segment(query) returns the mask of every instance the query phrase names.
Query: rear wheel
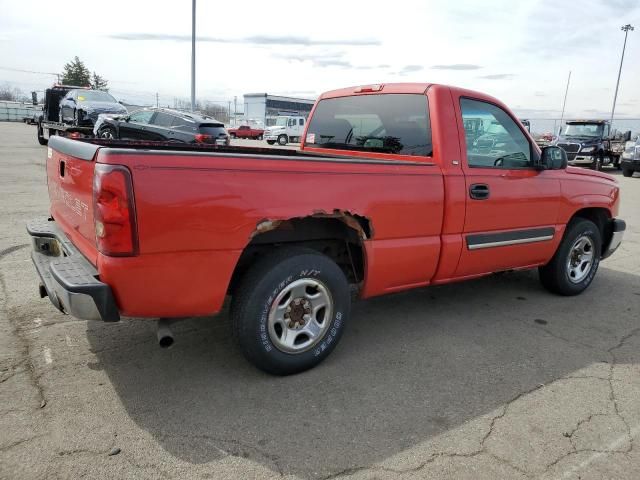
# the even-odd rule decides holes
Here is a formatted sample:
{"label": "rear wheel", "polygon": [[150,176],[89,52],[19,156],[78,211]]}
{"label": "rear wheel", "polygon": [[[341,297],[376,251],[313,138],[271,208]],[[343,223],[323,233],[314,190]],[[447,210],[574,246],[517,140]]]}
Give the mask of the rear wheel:
{"label": "rear wheel", "polygon": [[263,135],[258,135],[257,140],[261,141],[262,139],[263,141]]}
{"label": "rear wheel", "polygon": [[231,316],[234,336],[246,358],[258,368],[275,375],[286,375],[300,372],[315,366],[324,360],[336,346],[343,332],[350,313],[350,294],[348,282],[342,270],[329,258],[311,249],[295,247],[281,249],[265,257],[246,273],[235,290],[231,306]]}
{"label": "rear wheel", "polygon": [[236,134],[235,133],[231,133],[230,136],[231,139],[235,139],[236,138]]}
{"label": "rear wheel", "polygon": [[623,168],[622,171],[623,176],[626,177],[632,177],[634,172],[633,170],[625,168]]}
{"label": "rear wheel", "polygon": [[538,269],[541,282],[545,288],[554,293],[567,296],[577,295],[586,289],[592,281],[598,269],[602,248],[602,241],[601,234],[597,226],[588,219],[576,218],[569,223],[564,236],[552,260],[546,265]]}
{"label": "rear wheel", "polygon": [[39,122],[37,125],[37,139],[39,144],[44,146],[48,144],[48,140],[44,137],[44,130],[41,124]]}
{"label": "rear wheel", "polygon": [[288,143],[288,140],[287,135],[283,134],[279,136],[277,140],[279,145],[284,146]]}

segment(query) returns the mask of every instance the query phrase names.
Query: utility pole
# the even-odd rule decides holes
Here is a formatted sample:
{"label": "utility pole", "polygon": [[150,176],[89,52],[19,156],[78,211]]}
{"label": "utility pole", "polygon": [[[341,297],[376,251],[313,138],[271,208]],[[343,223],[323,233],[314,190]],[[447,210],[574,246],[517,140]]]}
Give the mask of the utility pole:
{"label": "utility pole", "polygon": [[195,81],[196,83],[195,76],[196,36],[196,0],[192,0],[192,43],[191,66],[191,112],[195,111]]}
{"label": "utility pole", "polygon": [[231,125],[231,101],[228,101],[228,117],[229,125]]}
{"label": "utility pole", "polygon": [[158,109],[159,105],[159,95],[157,91],[156,93],[156,106]]}
{"label": "utility pole", "polygon": [[237,117],[237,96],[234,96],[234,126],[236,126],[237,122],[236,123]]}
{"label": "utility pole", "polygon": [[[565,93],[562,110],[560,121],[560,132],[562,128],[562,124],[564,117],[566,103],[568,92],[571,75],[571,71],[569,71],[569,73],[566,88]],[[554,128],[554,135],[555,133],[555,126]]]}
{"label": "utility pole", "polygon": [[617,80],[614,96],[609,128],[609,132],[612,133],[613,120],[617,98],[620,80],[626,46],[627,40],[628,32],[634,30],[634,28],[630,23],[621,27],[621,30],[625,32],[625,36],[624,41],[621,58]]}

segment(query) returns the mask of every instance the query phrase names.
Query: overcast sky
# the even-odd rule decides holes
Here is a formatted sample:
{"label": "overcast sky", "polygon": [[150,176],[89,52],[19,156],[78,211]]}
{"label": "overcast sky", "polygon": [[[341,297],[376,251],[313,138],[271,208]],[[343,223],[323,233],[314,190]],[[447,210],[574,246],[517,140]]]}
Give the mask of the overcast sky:
{"label": "overcast sky", "polygon": [[[616,114],[640,118],[640,0],[546,0],[424,1],[397,0],[393,2],[326,0],[319,2],[256,1],[228,2],[198,0],[197,96],[206,100],[226,100],[253,91],[313,98],[322,91],[357,84],[411,81],[445,83],[483,91],[500,98],[520,114],[535,118],[559,115],[568,72],[573,71],[566,109],[570,116],[605,116],[610,112],[624,36],[620,25],[632,23],[637,31],[630,32]],[[61,72],[63,64],[78,55],[90,68],[109,80],[112,93],[122,100],[151,102],[156,90],[164,103],[190,95],[191,0],[111,0],[107,2],[64,2],[51,9],[52,3],[32,0],[0,0],[0,84],[10,83],[25,90],[42,89],[53,82],[55,76],[14,71]]]}

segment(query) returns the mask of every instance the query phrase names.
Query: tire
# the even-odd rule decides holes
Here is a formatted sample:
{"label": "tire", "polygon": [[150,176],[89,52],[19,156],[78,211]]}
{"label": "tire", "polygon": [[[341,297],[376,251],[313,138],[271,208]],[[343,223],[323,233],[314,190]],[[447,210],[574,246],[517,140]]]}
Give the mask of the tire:
{"label": "tire", "polygon": [[602,170],[603,162],[603,155],[601,151],[597,156],[594,164],[593,165],[593,169],[597,171],[601,171]]}
{"label": "tire", "polygon": [[[349,318],[351,298],[348,282],[342,270],[329,258],[311,249],[295,247],[280,249],[264,257],[245,274],[235,289],[231,305],[231,316],[233,335],[245,357],[256,367],[268,373],[279,375],[287,375],[302,372],[319,364],[332,352],[341,337]],[[315,309],[322,317],[322,322],[317,321],[308,314]],[[278,314],[277,304],[287,307]],[[306,331],[316,330],[316,337]],[[324,310],[320,307],[324,300],[326,304]],[[310,289],[314,292],[312,296],[307,296]],[[302,325],[293,321],[307,322]]]}
{"label": "tire", "polygon": [[112,140],[117,138],[117,133],[113,127],[109,126],[104,126],[99,129],[98,133],[98,137],[103,139]]}
{"label": "tire", "polygon": [[39,124],[37,126],[37,139],[39,144],[43,146],[44,146],[48,145],[48,141],[44,136],[44,131],[43,127]]}
{"label": "tire", "polygon": [[262,141],[263,139],[263,135],[258,135],[257,140]]}
{"label": "tire", "polygon": [[273,140],[267,140],[267,144],[272,145],[276,144],[275,143],[275,141]]}
{"label": "tire", "polygon": [[236,134],[232,133],[231,132],[230,137],[231,139],[235,139],[236,138]]}
{"label": "tire", "polygon": [[634,172],[633,170],[625,168],[623,168],[622,171],[623,176],[626,177],[632,177]]}
{"label": "tire", "polygon": [[277,138],[278,145],[284,146],[287,144],[288,140],[287,136],[284,133]]}
{"label": "tire", "polygon": [[[580,294],[590,285],[598,269],[602,247],[602,241],[601,234],[597,226],[589,220],[580,218],[575,218],[568,224],[563,238],[554,256],[548,264],[539,268],[539,275],[542,285],[548,290],[559,295],[570,296]],[[590,262],[585,261],[590,250],[591,258]],[[580,254],[580,242],[585,242],[582,246],[582,254]]]}

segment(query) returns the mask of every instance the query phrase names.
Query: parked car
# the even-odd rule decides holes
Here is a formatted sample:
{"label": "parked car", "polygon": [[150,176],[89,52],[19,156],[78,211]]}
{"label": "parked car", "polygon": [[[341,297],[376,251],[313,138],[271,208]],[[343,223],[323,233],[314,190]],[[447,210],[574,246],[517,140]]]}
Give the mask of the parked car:
{"label": "parked car", "polygon": [[[336,346],[349,322],[352,291],[364,298],[426,286],[471,279],[501,271],[537,268],[543,287],[559,295],[578,295],[590,286],[601,261],[619,248],[626,225],[618,216],[620,192],[616,178],[604,173],[568,167],[566,151],[553,145],[540,149],[510,110],[498,100],[478,92],[441,85],[404,83],[347,88],[322,94],[314,106],[299,151],[248,147],[154,149],[148,145],[102,145],[100,141],[52,137],[46,163],[51,212],[27,226],[35,250],[31,255],[41,279],[40,292],[59,309],[78,318],[115,322],[124,317],[158,318],[159,345],[171,345],[170,319],[218,313],[229,295],[232,329],[244,355],[257,367],[275,374],[290,374],[313,367],[325,359]],[[495,143],[490,151],[477,151],[465,139],[464,120],[479,117],[487,126],[497,121],[509,141]]]}
{"label": "parked car", "polygon": [[222,145],[229,145],[229,136],[222,123],[209,116],[161,108],[146,108],[134,112],[130,114],[117,116],[102,116],[93,130],[97,137],[107,139],[162,141],[176,143],[206,143]]}
{"label": "parked car", "polygon": [[263,139],[264,129],[254,128],[248,125],[243,125],[236,128],[228,129],[228,132],[231,138],[244,138],[261,140]]}
{"label": "parked car", "polygon": [[86,125],[91,126],[95,124],[99,114],[123,114],[127,112],[126,108],[117,102],[113,96],[106,92],[97,90],[83,89],[73,89],[68,91],[60,101],[59,106],[59,122],[69,124],[76,126]]}
{"label": "parked car", "polygon": [[275,125],[267,127],[264,132],[264,137],[268,144],[272,145],[278,142],[279,145],[285,145],[291,142],[299,142],[305,128],[306,117],[301,116],[278,116]]}
{"label": "parked car", "polygon": [[631,177],[634,172],[640,172],[640,136],[638,136],[635,141],[626,141],[624,152],[622,153],[621,166],[622,172],[625,177]]}

